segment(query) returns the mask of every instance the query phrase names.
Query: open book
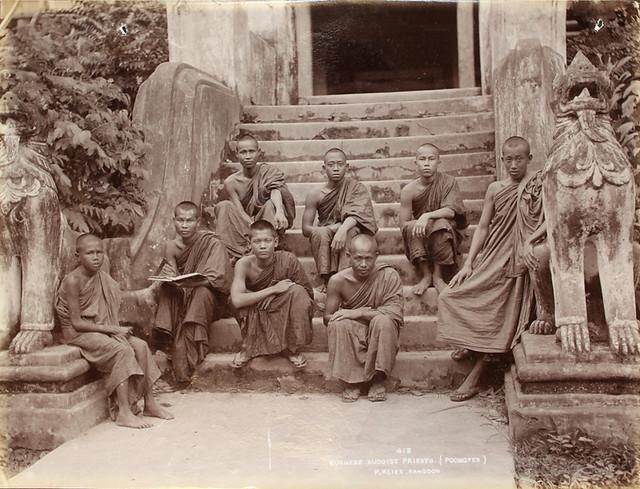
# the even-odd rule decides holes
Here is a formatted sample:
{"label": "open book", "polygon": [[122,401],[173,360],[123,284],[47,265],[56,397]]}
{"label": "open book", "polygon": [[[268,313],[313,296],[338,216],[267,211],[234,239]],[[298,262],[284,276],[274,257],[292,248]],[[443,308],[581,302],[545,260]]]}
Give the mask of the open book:
{"label": "open book", "polygon": [[193,280],[206,279],[206,276],[200,273],[194,272],[196,273],[191,273],[170,277],[172,276],[152,276],[148,279],[152,281],[177,283],[189,281]]}

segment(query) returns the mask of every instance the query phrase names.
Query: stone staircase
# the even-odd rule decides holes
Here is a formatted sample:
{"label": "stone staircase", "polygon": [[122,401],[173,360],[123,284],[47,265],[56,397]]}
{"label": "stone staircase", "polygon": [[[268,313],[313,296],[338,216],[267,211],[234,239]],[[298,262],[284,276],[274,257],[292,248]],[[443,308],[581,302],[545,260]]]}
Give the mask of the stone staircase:
{"label": "stone staircase", "polygon": [[[394,373],[402,385],[432,388],[448,388],[465,374],[468,365],[452,362],[448,345],[437,342],[437,293],[432,287],[421,298],[411,294],[410,286],[418,280],[415,271],[404,255],[398,219],[400,189],[414,177],[413,159],[417,146],[427,142],[435,143],[442,151],[440,170],[457,177],[472,222],[462,247],[465,252],[479,217],[486,188],[495,178],[493,104],[490,96],[482,96],[478,88],[445,90],[318,96],[301,99],[299,105],[283,106],[246,106],[239,129],[250,132],[259,139],[265,161],[283,170],[296,202],[296,218],[293,228],[287,232],[287,246],[298,256],[314,285],[320,284],[308,243],[300,229],[305,197],[309,191],[324,181],[321,165],[324,152],[331,147],[340,147],[348,155],[351,175],[364,183],[370,191],[379,228],[378,236],[380,259],[398,269],[404,284],[405,310],[405,326],[400,335],[401,348]],[[204,390],[264,386],[285,388],[332,387],[324,378],[328,359],[326,330],[318,313],[313,323],[314,340],[307,349],[309,364],[305,371],[293,374],[294,370],[284,358],[256,359],[241,372],[233,371],[228,366],[241,341],[238,325],[232,318],[214,322],[209,331],[211,352],[194,377],[194,385]]]}

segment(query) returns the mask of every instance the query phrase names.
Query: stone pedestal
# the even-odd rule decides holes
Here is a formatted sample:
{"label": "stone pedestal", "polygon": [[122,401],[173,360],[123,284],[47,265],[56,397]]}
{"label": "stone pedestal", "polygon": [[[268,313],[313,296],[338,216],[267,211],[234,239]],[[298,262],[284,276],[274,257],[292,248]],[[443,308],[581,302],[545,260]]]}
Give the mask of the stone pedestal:
{"label": "stone pedestal", "polygon": [[107,417],[107,400],[103,384],[98,375],[81,356],[78,348],[59,344],[34,353],[22,355],[11,355],[6,351],[0,352],[0,418],[3,422],[10,446],[39,450],[52,449],[84,432]]}
{"label": "stone pedestal", "polygon": [[515,364],[505,377],[505,392],[511,437],[515,440],[523,440],[538,432],[553,431],[563,434],[581,430],[593,439],[604,440],[637,441],[640,424],[640,364],[628,360],[624,361],[613,355],[607,344],[593,344],[591,353],[580,359],[563,352],[553,336],[523,334],[520,344],[513,351]]}

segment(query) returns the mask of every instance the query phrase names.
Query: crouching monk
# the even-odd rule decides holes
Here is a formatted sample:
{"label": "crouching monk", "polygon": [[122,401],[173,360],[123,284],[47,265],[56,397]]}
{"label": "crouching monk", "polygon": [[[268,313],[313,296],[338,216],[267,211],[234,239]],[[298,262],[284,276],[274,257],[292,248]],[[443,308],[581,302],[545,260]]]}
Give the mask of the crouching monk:
{"label": "crouching monk", "polygon": [[295,203],[292,195],[286,185],[284,175],[280,170],[266,163],[258,164],[260,153],[258,141],[252,135],[244,135],[237,140],[237,153],[243,170],[229,176],[224,182],[224,190],[229,199],[216,204],[214,212],[216,232],[227,247],[232,258],[237,259],[250,253],[250,226],[253,221],[267,220],[277,231],[281,240],[286,230],[292,226],[295,216]]}
{"label": "crouching monk", "polygon": [[77,239],[76,248],[79,265],[62,280],[56,300],[55,307],[60,324],[64,341],[68,344],[78,346],[83,357],[100,372],[104,374],[107,393],[112,405],[114,392],[118,410],[110,409],[117,425],[135,428],[149,428],[151,424],[135,415],[131,406],[144,396],[144,415],[172,419],[172,415],[158,404],[152,393],[152,385],[160,376],[160,372],[154,361],[146,342],[131,335],[133,328],[120,326],[118,320],[120,301],[120,290],[117,283],[106,273],[100,270],[104,259],[104,251],[102,241],[94,235],[84,234]]}
{"label": "crouching monk", "polygon": [[463,383],[451,396],[452,401],[463,401],[479,393],[478,382],[486,364],[484,354],[509,352],[515,344],[528,324],[533,297],[533,290],[527,265],[532,259],[522,257],[531,253],[531,245],[544,234],[541,194],[542,180],[541,172],[528,172],[527,167],[531,157],[528,141],[519,137],[511,137],[505,141],[502,150],[502,160],[509,175],[506,179],[492,183],[487,190],[481,217],[472,241],[468,257],[461,269],[451,280],[448,287],[441,292],[438,302],[439,339],[459,348],[452,356],[456,361],[471,356],[476,357],[474,367]]}
{"label": "crouching monk", "polygon": [[[327,176],[327,182],[325,186],[309,194],[306,199],[302,225],[303,234],[309,238],[312,252],[318,272],[326,285],[331,275],[347,267],[346,251],[347,245],[354,235],[361,233],[375,234],[377,230],[371,199],[365,186],[356,180],[344,177],[349,167],[344,151],[333,147],[326,152],[322,167]],[[316,211],[318,216],[318,225],[314,226]]]}
{"label": "crouching monk", "polygon": [[188,382],[197,365],[203,361],[208,351],[208,328],[211,322],[220,317],[228,298],[232,273],[231,265],[225,246],[212,232],[199,229],[200,218],[199,209],[193,202],[185,201],[178,204],[174,211],[174,222],[177,238],[167,243],[160,275],[173,276],[192,273],[201,273],[204,278],[162,284],[156,314],[153,333],[156,346],[169,352],[175,380],[178,384]]}
{"label": "crouching monk", "polygon": [[345,382],[342,398],[343,402],[352,402],[359,399],[361,388],[369,384],[369,401],[386,401],[385,379],[392,371],[397,353],[399,329],[403,326],[403,307],[402,284],[397,271],[388,264],[376,264],[377,244],[373,236],[362,234],[354,237],[349,244],[350,267],[336,274],[329,280],[324,321],[328,328],[329,363],[330,375]]}
{"label": "crouching monk", "polygon": [[308,278],[297,258],[292,253],[285,251],[274,251],[278,244],[277,232],[269,222],[260,220],[252,224],[250,230],[252,254],[241,259],[236,263],[231,291],[231,301],[237,312],[236,316],[240,325],[243,342],[241,351],[236,355],[231,367],[240,368],[246,365],[252,358],[263,355],[280,354],[286,357],[298,369],[306,366],[306,359],[298,350],[300,346],[309,344],[312,339],[313,291]]}

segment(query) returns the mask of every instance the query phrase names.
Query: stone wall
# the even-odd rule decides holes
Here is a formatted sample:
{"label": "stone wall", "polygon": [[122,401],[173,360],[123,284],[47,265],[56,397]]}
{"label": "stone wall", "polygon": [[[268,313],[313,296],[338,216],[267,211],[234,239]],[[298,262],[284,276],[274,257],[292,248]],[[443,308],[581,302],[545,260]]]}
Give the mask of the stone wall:
{"label": "stone wall", "polygon": [[243,103],[266,104],[284,104],[295,103],[297,99],[297,63],[294,15],[292,6],[281,3],[236,2],[216,1],[206,2],[185,0],[168,2],[167,7],[170,61],[189,64],[205,72],[237,93]]}

